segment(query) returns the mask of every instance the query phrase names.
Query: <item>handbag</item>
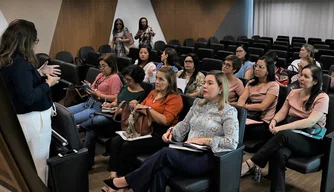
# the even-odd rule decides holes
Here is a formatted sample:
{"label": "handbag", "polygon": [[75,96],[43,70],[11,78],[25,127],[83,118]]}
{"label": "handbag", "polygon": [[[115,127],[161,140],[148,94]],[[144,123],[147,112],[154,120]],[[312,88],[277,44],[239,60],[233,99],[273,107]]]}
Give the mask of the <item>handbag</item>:
{"label": "handbag", "polygon": [[135,110],[130,109],[129,103],[122,101],[116,110],[113,118],[114,118],[115,121],[120,121],[118,120],[117,119],[120,113],[121,115],[121,130],[126,132],[128,138],[133,138],[150,134],[153,132],[153,127],[152,125],[153,119],[151,114],[149,108],[139,108]]}
{"label": "handbag", "polygon": [[135,47],[134,43],[134,39],[133,38],[132,33],[130,33],[130,42],[128,43],[124,43],[124,48],[127,55],[129,55],[130,49],[131,47]]}
{"label": "handbag", "polygon": [[[316,139],[323,139],[327,131],[327,129],[323,127],[319,127],[321,126],[317,123],[312,127],[301,129],[296,129],[292,130],[293,132],[304,135],[305,136]],[[298,117],[290,116],[287,119],[287,123],[290,123],[301,119],[303,118]]]}
{"label": "handbag", "polygon": [[[258,121],[262,121],[261,118],[262,115],[262,111],[256,111],[248,110],[247,113],[247,118],[250,119]],[[248,98],[248,101],[247,99],[246,104],[254,104],[254,102],[250,102],[252,101]]]}

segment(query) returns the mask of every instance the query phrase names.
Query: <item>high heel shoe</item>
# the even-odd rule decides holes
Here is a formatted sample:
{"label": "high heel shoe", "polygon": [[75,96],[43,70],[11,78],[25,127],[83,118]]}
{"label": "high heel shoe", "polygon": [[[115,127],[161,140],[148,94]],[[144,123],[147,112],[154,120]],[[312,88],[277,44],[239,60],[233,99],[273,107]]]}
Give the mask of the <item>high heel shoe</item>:
{"label": "high heel shoe", "polygon": [[246,160],[245,163],[246,163],[248,167],[248,171],[242,174],[241,173],[241,177],[245,176],[246,175],[252,174],[254,171],[254,167],[251,168],[248,162]]}
{"label": "high heel shoe", "polygon": [[262,168],[261,168],[257,166],[255,166],[254,173],[254,174],[252,178],[253,180],[259,183],[261,182],[262,172]]}
{"label": "high heel shoe", "polygon": [[116,187],[113,181],[114,181],[115,178],[112,178],[102,181],[107,185],[114,190],[118,190],[128,188],[128,186],[124,187]]}

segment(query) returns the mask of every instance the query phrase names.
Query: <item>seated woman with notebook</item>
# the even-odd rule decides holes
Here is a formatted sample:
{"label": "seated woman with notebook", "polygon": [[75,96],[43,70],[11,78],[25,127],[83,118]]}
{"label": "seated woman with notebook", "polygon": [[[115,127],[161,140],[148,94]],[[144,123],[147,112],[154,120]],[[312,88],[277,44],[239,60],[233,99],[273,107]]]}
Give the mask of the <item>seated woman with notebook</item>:
{"label": "seated woman with notebook", "polygon": [[110,188],[110,190],[117,190],[121,188],[131,188],[135,191],[165,191],[168,179],[178,171],[177,174],[184,174],[192,177],[201,176],[212,171],[215,161],[214,153],[233,150],[237,148],[239,136],[239,124],[237,116],[237,110],[232,106],[228,104],[228,96],[229,84],[227,78],[219,71],[210,71],[205,79],[205,83],[203,87],[203,95],[204,99],[197,98],[183,121],[174,126],[169,128],[167,132],[162,137],[163,141],[167,143],[173,141],[182,141],[187,137],[186,143],[192,143],[209,146],[213,153],[207,152],[200,153],[185,151],[167,147],[157,152],[146,160],[138,169],[120,178],[111,178],[104,181]]}
{"label": "seated woman with notebook", "polygon": [[[269,126],[270,132],[275,135],[251,158],[246,161],[242,164],[242,176],[254,170],[256,166],[255,172],[257,180],[259,181],[261,174],[261,170],[269,161],[269,168],[271,183],[271,191],[285,191],[285,173],[287,161],[291,155],[298,157],[311,157],[323,152],[324,146],[323,140],[319,140],[296,133],[293,130],[297,129],[304,130],[311,127],[324,128],[326,124],[326,115],[328,112],[329,99],[328,95],[321,90],[322,80],[322,72],[321,68],[315,65],[308,65],[302,70],[299,82],[301,88],[292,90],[287,97],[283,106],[271,121]],[[283,122],[287,118],[287,124],[278,125],[278,123]]]}
{"label": "seated woman with notebook", "polygon": [[165,144],[162,139],[162,136],[168,128],[167,126],[174,126],[178,121],[178,117],[183,107],[182,97],[177,93],[176,74],[171,68],[163,67],[157,73],[155,85],[155,90],[151,91],[144,101],[140,104],[136,101],[130,102],[130,107],[134,107],[135,111],[138,108],[149,108],[153,121],[153,130],[152,137],[133,141],[124,141],[121,136],[116,136],[111,140],[110,149],[110,156],[108,168],[110,172],[110,177],[113,178],[119,175],[124,175],[128,173],[135,162],[136,155],[146,153],[152,153],[157,151],[162,148]]}
{"label": "seated woman with notebook", "polygon": [[[115,135],[115,131],[120,130],[120,123],[116,122],[111,118],[108,118],[103,115],[90,115],[89,119],[81,124],[81,127],[86,131],[85,138],[84,147],[88,149],[89,165],[91,168],[94,164],[95,148],[98,136],[111,137]],[[136,100],[140,102],[144,99],[147,94],[144,90],[140,85],[144,78],[145,74],[143,69],[137,65],[131,65],[123,69],[122,74],[126,80],[127,84],[122,87],[116,98],[113,102],[109,103],[108,102],[104,102],[101,107],[104,108],[111,109],[112,107],[116,107],[123,101],[129,102],[133,100]]]}
{"label": "seated woman with notebook", "polygon": [[279,91],[279,86],[275,80],[274,62],[272,58],[266,57],[261,57],[254,66],[254,78],[248,82],[243,93],[238,100],[237,105],[247,108],[248,112],[247,119],[257,120],[260,124],[248,124],[248,121],[246,121],[245,135],[245,140],[268,140],[272,135],[269,130],[268,126],[270,121],[275,114]]}
{"label": "seated woman with notebook", "polygon": [[204,78],[205,78],[204,74],[199,71],[199,60],[197,56],[193,53],[190,53],[186,55],[184,62],[184,69],[177,72],[177,77],[183,79],[185,79],[187,84],[186,85],[184,93],[185,94],[189,96],[195,97],[200,96],[201,92],[204,82]]}

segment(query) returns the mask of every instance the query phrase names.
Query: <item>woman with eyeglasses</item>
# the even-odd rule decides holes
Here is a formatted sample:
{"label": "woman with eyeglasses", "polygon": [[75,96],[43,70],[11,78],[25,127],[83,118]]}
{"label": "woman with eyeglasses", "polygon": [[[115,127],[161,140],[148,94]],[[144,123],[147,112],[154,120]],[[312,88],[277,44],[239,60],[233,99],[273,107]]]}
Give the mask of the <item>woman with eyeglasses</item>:
{"label": "woman with eyeglasses", "polygon": [[196,97],[200,96],[204,82],[205,77],[204,74],[199,71],[199,62],[198,58],[195,54],[191,53],[190,53],[186,55],[184,62],[184,69],[179,71],[178,71],[176,76],[179,78],[186,79],[187,85],[186,85],[184,93],[189,96]]}
{"label": "woman with eyeglasses", "polygon": [[92,84],[85,80],[82,82],[86,85],[85,90],[90,96],[86,102],[78,104],[74,106],[69,107],[69,110],[73,112],[74,116],[77,126],[80,131],[89,130],[90,118],[90,114],[101,111],[101,107],[102,103],[106,101],[108,102],[112,102],[116,99],[117,95],[120,91],[120,90],[123,85],[119,76],[118,73],[117,63],[115,57],[111,53],[103,55],[99,59],[99,65],[101,72],[97,76]]}
{"label": "woman with eyeglasses", "polygon": [[224,73],[228,80],[230,85],[228,97],[228,100],[230,104],[236,104],[238,100],[238,99],[242,94],[244,91],[244,86],[242,81],[234,75],[240,68],[242,64],[240,60],[237,56],[233,55],[230,55],[226,57],[224,62],[222,66],[222,72]]}
{"label": "woman with eyeglasses", "polygon": [[[261,168],[264,168],[269,161],[269,177],[271,181],[271,192],[282,191],[286,191],[285,186],[285,174],[287,161],[292,155],[295,157],[311,157],[323,153],[325,146],[325,144],[322,139],[314,139],[294,132],[295,129],[304,130],[307,128],[315,127],[322,128],[326,126],[326,116],[328,113],[329,99],[328,95],[321,90],[322,82],[322,69],[315,65],[308,65],[302,69],[301,76],[299,80],[301,88],[292,90],[287,97],[282,107],[270,121],[269,130],[274,135],[254,156],[243,163],[242,166],[241,176],[245,175],[255,169],[258,179],[261,179]],[[283,122],[283,124],[278,124]]]}
{"label": "woman with eyeglasses", "polygon": [[[85,138],[84,147],[88,149],[89,165],[90,169],[94,164],[95,148],[98,136],[102,135],[104,137],[111,137],[115,135],[115,131],[119,131],[121,128],[120,123],[116,122],[111,118],[109,118],[103,115],[90,115],[89,119],[79,125],[85,129]],[[112,102],[105,101],[100,107],[111,109],[113,107],[117,107],[122,101],[129,102],[133,100],[140,102],[145,98],[147,94],[141,86],[140,83],[144,80],[145,73],[142,68],[137,65],[132,65],[123,69],[122,74],[126,80],[126,84],[122,87],[117,95],[116,99]]]}
{"label": "woman with eyeglasses", "polygon": [[203,95],[204,99],[196,99],[186,116],[182,121],[171,127],[163,134],[162,138],[165,143],[169,143],[172,141],[184,142],[187,137],[186,143],[191,143],[208,146],[210,151],[201,153],[192,152],[166,147],[157,152],[144,161],[144,163],[139,168],[132,172],[127,174],[123,177],[109,179],[104,181],[110,188],[110,191],[118,190],[122,188],[130,188],[134,191],[152,191],[161,192],[165,190],[168,180],[174,175],[183,175],[191,177],[197,177],[209,174],[213,171],[216,159],[214,153],[236,150],[239,140],[239,124],[237,116],[237,110],[232,106],[228,104],[228,96],[229,84],[227,78],[219,71],[212,71],[207,74],[203,88]]}
{"label": "woman with eyeglasses", "polygon": [[[313,46],[313,45],[308,44],[304,44],[301,48],[299,52],[299,57],[301,58],[308,57],[306,56],[314,58],[314,54],[317,52]],[[297,59],[293,61],[288,68],[289,70],[293,71],[298,72],[298,67],[301,60],[302,59]],[[321,68],[321,66],[319,62],[315,61],[316,65]]]}
{"label": "woman with eyeglasses", "polygon": [[272,135],[269,129],[269,124],[272,118],[274,117],[278,98],[279,90],[279,86],[275,80],[275,73],[274,62],[272,58],[266,57],[261,57],[254,66],[254,78],[248,82],[243,93],[238,100],[237,105],[244,107],[248,110],[248,118],[259,121],[255,124],[246,122],[246,126],[244,140],[268,140]]}
{"label": "woman with eyeglasses", "polygon": [[[142,45],[144,46],[140,46],[139,55],[139,60],[138,58],[135,62],[135,65],[137,65],[141,67],[145,72],[145,77],[143,81],[146,82],[150,83],[154,83],[155,81],[155,79],[149,78],[153,76],[153,71],[157,70],[156,69],[156,66],[153,61],[152,63],[151,54],[151,48],[148,46]],[[151,75],[149,74],[152,73]]]}
{"label": "woman with eyeglasses", "polygon": [[[38,175],[42,181],[46,184],[48,178],[46,161],[49,157],[49,151],[51,140],[51,116],[53,112],[52,106],[53,104],[50,94],[51,87],[58,83],[60,79],[60,70],[58,65],[52,66],[48,66],[46,61],[38,70],[37,68],[40,64],[36,58],[34,50],[39,41],[34,23],[20,19],[11,22],[2,34],[0,42],[0,72],[14,107],[32,157]],[[46,76],[48,79],[42,79],[42,76]]]}
{"label": "woman with eyeglasses", "polygon": [[115,49],[115,52],[118,57],[125,57],[126,55],[125,44],[131,42],[131,35],[127,27],[124,26],[124,23],[122,19],[118,18],[117,18],[114,23],[113,30],[112,35],[113,33],[113,38],[110,45],[111,47],[111,48]]}
{"label": "woman with eyeglasses", "polygon": [[242,65],[238,72],[234,75],[239,78],[243,78],[249,80],[254,77],[253,71],[254,73],[253,67],[254,63],[248,60],[249,55],[248,52],[248,47],[245,45],[242,45],[238,46],[235,52],[235,55],[242,61]]}
{"label": "woman with eyeglasses", "polygon": [[152,48],[152,37],[156,36],[155,35],[154,31],[151,29],[153,28],[148,25],[148,20],[144,17],[143,17],[139,19],[139,28],[135,37],[136,40],[139,39],[139,46],[147,46],[151,48]]}

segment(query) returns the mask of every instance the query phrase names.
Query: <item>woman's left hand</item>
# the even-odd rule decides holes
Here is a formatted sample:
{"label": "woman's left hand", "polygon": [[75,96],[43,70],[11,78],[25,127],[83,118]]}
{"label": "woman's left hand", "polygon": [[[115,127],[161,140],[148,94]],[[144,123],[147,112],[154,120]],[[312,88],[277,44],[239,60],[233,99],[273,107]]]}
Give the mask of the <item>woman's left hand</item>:
{"label": "woman's left hand", "polygon": [[140,104],[138,104],[135,106],[135,110],[139,108],[148,108],[148,106]]}
{"label": "woman's left hand", "polygon": [[86,92],[90,95],[96,97],[98,96],[98,92],[96,90],[90,89],[86,89]]}
{"label": "woman's left hand", "polygon": [[207,139],[208,138],[191,138],[193,139],[189,139],[184,143],[192,143],[202,145],[206,145]]}
{"label": "woman's left hand", "polygon": [[122,39],[121,38],[117,38],[116,37],[115,42],[122,42]]}
{"label": "woman's left hand", "polygon": [[276,134],[277,132],[281,131],[281,127],[279,126],[275,126],[274,128],[270,129],[269,129],[272,134]]}
{"label": "woman's left hand", "polygon": [[61,75],[61,70],[58,68],[61,66],[57,65],[48,65],[48,61],[47,61],[37,70],[44,75],[48,75],[47,74],[51,76],[56,77]]}

